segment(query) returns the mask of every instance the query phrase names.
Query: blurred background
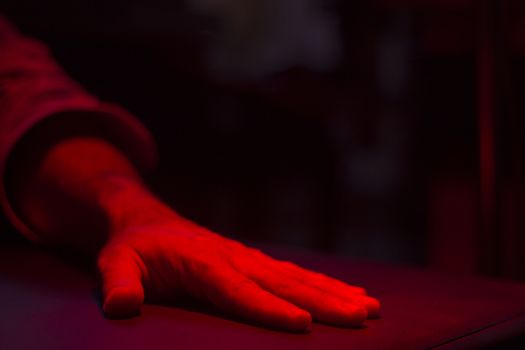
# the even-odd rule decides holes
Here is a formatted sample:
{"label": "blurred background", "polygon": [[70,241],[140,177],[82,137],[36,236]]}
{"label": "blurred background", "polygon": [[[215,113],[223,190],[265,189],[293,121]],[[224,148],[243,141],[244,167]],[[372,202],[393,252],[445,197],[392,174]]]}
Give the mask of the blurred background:
{"label": "blurred background", "polygon": [[411,264],[468,274],[480,274],[525,280],[525,197],[523,155],[525,68],[525,4],[518,0],[346,0],[106,0],[72,1],[1,0],[0,12],[17,24],[22,31],[45,42],[68,73],[91,92],[105,100],[120,103],[141,119],[157,138],[161,156],[160,168],[147,179],[157,194],[184,215],[222,234],[243,240],[293,246],[376,261]]}

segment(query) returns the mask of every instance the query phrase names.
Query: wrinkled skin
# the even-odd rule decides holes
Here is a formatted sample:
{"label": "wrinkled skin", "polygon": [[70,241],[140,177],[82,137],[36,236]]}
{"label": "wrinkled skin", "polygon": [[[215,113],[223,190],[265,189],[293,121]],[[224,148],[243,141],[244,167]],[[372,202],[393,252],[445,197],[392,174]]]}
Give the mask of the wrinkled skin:
{"label": "wrinkled skin", "polygon": [[377,317],[379,310],[378,301],[366,295],[364,289],[347,285],[329,277],[303,269],[292,263],[276,260],[255,249],[213,233],[186,220],[175,219],[164,223],[152,223],[125,231],[110,241],[102,251],[98,264],[103,278],[104,310],[109,316],[120,317],[137,313],[144,300],[144,294],[153,299],[172,300],[182,296],[190,296],[212,304],[216,307],[241,317],[274,327],[294,331],[306,330],[313,319],[330,324],[353,327],[361,325],[368,317]]}
{"label": "wrinkled skin", "polygon": [[[56,242],[66,245],[85,247],[100,238],[103,245],[95,253],[102,279],[103,309],[107,316],[121,318],[137,314],[145,299],[155,301],[172,301],[184,296],[197,299],[238,317],[275,328],[292,331],[306,331],[313,320],[346,327],[359,327],[369,318],[378,317],[380,305],[377,300],[366,295],[365,290],[299,267],[289,262],[275,260],[259,251],[212,232],[182,217],[162,202],[146,188],[133,166],[120,151],[101,139],[76,137],[54,144],[37,161],[21,156],[19,169],[28,169],[23,176],[18,176],[13,191],[15,200],[25,221],[29,223],[42,242]],[[97,238],[97,233],[104,234]]]}

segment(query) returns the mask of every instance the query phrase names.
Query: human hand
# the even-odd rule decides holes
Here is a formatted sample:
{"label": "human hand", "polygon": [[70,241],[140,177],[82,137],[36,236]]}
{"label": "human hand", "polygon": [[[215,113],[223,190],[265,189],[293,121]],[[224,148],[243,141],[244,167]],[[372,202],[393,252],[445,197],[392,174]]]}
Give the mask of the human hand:
{"label": "human hand", "polygon": [[351,286],[330,277],[304,269],[292,263],[276,260],[257,250],[221,236],[166,210],[155,220],[150,219],[140,225],[132,225],[114,234],[100,253],[98,263],[103,285],[103,310],[110,317],[127,317],[138,313],[145,297],[151,300],[169,301],[188,296],[209,303],[222,310],[248,320],[285,330],[300,331],[307,329],[313,320],[338,326],[357,327],[363,324],[367,318],[377,317],[379,312],[379,301],[368,296],[363,288]]}
{"label": "human hand", "polygon": [[[375,299],[366,296],[364,290],[300,268],[290,263],[275,260],[260,252],[214,233],[183,218],[156,198],[145,186],[127,158],[111,145],[96,138],[71,138],[53,145],[36,164],[28,179],[21,181],[15,196],[24,216],[39,235],[42,242],[60,242],[61,246],[84,247],[89,254],[93,249],[99,251],[98,265],[102,276],[103,308],[109,317],[125,317],[138,313],[145,298],[155,301],[171,301],[183,296],[189,296],[212,304],[229,313],[273,327],[289,330],[305,330],[310,324],[312,319],[341,326],[359,326],[369,317],[377,316],[379,304]],[[99,241],[106,241],[100,251]]]}

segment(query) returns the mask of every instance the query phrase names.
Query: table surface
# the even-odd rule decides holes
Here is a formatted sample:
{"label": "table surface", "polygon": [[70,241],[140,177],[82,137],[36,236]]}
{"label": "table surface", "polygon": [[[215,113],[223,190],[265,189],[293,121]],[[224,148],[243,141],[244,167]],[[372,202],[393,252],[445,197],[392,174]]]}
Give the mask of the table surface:
{"label": "table surface", "polygon": [[383,302],[382,319],[369,321],[365,329],[346,329],[316,324],[306,334],[291,334],[263,328],[219,315],[207,308],[187,305],[145,305],[140,316],[127,320],[105,320],[101,312],[96,280],[90,272],[50,253],[22,242],[0,242],[0,290],[2,315],[0,319],[0,349],[143,349],[174,348],[179,350],[192,349],[302,349],[388,349],[467,348],[494,343],[518,335],[525,334],[525,284],[448,275],[416,268],[357,262],[348,259],[317,255],[313,253],[270,249],[270,254],[280,258],[285,258],[351,283],[363,286]]}

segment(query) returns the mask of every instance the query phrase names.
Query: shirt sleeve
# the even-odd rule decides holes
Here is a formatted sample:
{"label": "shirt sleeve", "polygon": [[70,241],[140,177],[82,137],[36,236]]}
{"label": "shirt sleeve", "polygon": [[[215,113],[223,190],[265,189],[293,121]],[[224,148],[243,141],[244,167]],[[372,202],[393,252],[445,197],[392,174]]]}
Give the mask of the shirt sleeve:
{"label": "shirt sleeve", "polygon": [[53,59],[48,50],[43,44],[22,34],[0,14],[0,203],[5,214],[12,224],[23,234],[32,240],[36,240],[36,236],[15,213],[7,195],[5,184],[5,172],[9,156],[17,142],[32,128],[43,121],[58,115],[75,119],[63,124],[66,129],[69,125],[84,126],[101,130],[101,134],[125,153],[140,170],[146,170],[155,167],[157,156],[155,144],[150,132],[135,118],[119,106],[102,102],[82,89],[78,84],[71,80]]}

